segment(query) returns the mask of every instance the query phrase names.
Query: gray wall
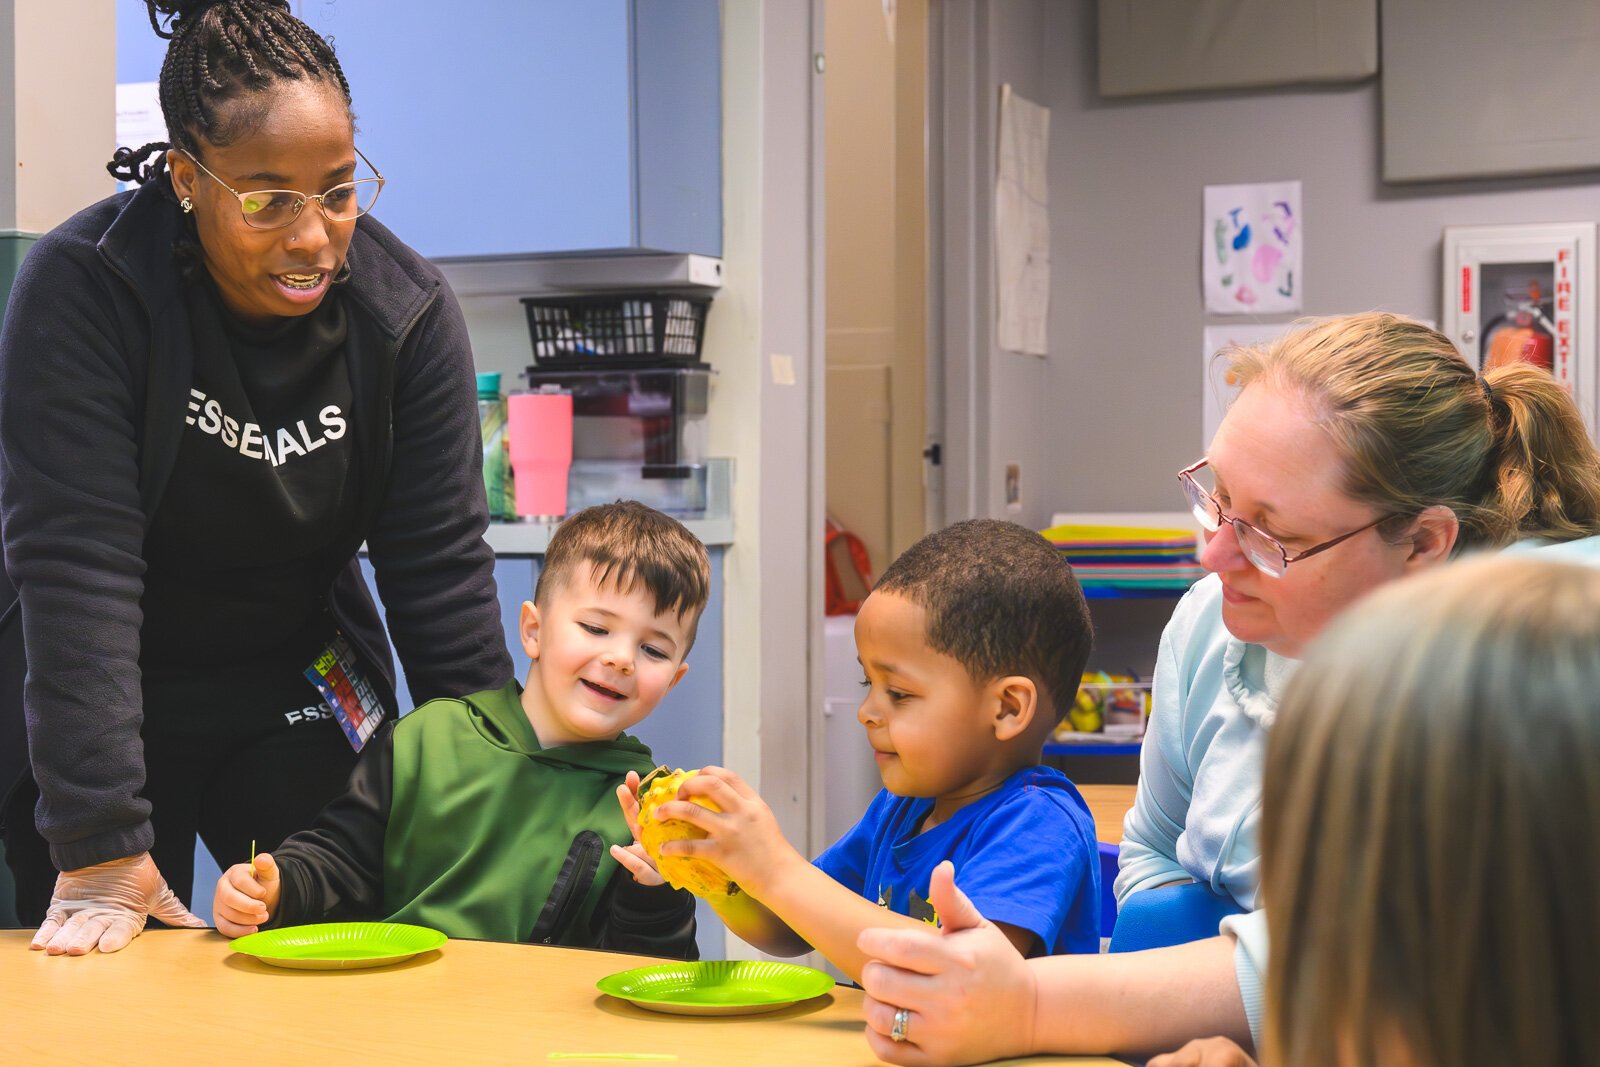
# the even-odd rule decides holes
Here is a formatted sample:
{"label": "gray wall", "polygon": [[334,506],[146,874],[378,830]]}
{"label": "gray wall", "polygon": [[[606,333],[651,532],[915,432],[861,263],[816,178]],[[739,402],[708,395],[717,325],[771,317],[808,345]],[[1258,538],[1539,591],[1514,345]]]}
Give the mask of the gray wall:
{"label": "gray wall", "polygon": [[[993,350],[989,274],[978,273],[969,317],[986,325],[965,349],[946,340],[946,385],[957,380],[962,361],[986,368],[987,402],[976,400],[989,421],[968,450],[974,469],[970,514],[1005,515],[999,494],[1006,462],[1023,464],[1023,523],[1041,526],[1055,510],[1170,510],[1181,507],[1173,474],[1201,451],[1201,329],[1237,320],[1204,315],[1199,284],[1201,191],[1206,184],[1298,179],[1303,183],[1305,313],[1328,314],[1383,308],[1436,321],[1440,315],[1440,235],[1443,226],[1593,220],[1600,212],[1600,175],[1389,186],[1381,183],[1379,86],[1375,81],[1349,86],[1103,100],[1096,94],[1096,23],[1092,0],[950,0],[945,6],[945,56],[965,41],[978,51],[972,100],[989,109],[976,138],[945,126],[946,166],[993,172],[993,115],[1002,81],[1051,109],[1050,192],[1052,219],[1051,356],[1044,363]],[[968,248],[974,260],[989,260],[987,217]],[[968,202],[992,213],[992,177],[976,183],[989,192]],[[947,268],[958,259],[945,247]]]}

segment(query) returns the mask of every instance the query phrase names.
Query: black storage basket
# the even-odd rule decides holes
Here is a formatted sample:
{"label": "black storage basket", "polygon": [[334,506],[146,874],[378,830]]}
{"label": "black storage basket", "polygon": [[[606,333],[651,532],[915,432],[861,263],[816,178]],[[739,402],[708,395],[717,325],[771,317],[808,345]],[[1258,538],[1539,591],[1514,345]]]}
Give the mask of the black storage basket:
{"label": "black storage basket", "polygon": [[523,298],[532,337],[534,365],[559,369],[658,366],[664,362],[699,363],[710,296],[689,293],[653,291]]}

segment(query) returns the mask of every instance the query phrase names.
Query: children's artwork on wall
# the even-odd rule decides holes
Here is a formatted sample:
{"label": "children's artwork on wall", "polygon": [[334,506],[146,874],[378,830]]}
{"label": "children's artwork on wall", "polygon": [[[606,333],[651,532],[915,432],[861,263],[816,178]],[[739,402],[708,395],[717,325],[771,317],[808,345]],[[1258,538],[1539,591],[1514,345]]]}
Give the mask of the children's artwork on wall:
{"label": "children's artwork on wall", "polygon": [[1238,394],[1240,387],[1228,372],[1228,361],[1221,353],[1232,347],[1262,344],[1273,340],[1292,328],[1291,323],[1240,323],[1224,326],[1207,326],[1203,333],[1202,407],[1203,414],[1201,454],[1205,454],[1229,406]]}
{"label": "children's artwork on wall", "polygon": [[1593,434],[1600,428],[1600,377],[1596,373],[1593,305],[1596,227],[1593,222],[1565,224],[1447,227],[1444,231],[1443,275],[1445,322],[1442,330],[1480,373],[1513,362],[1527,362],[1547,371],[1574,396]]}
{"label": "children's artwork on wall", "polygon": [[1301,182],[1286,182],[1205,186],[1202,244],[1204,307],[1211,314],[1274,314],[1299,312],[1303,303]]}

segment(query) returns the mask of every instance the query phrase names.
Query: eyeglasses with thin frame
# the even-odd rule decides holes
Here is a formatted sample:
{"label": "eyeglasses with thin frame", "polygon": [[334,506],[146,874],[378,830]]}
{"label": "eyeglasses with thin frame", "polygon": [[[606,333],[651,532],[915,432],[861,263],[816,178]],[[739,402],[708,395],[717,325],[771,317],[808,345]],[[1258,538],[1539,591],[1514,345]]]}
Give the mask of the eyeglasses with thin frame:
{"label": "eyeglasses with thin frame", "polygon": [[1359,528],[1290,556],[1280,541],[1242,519],[1225,515],[1215,497],[1197,482],[1192,474],[1208,464],[1209,459],[1203,459],[1178,473],[1178,477],[1194,516],[1208,532],[1216,533],[1225,522],[1232,525],[1241,550],[1250,563],[1269,577],[1281,578],[1289,565],[1325,551],[1395,516],[1386,514]]}
{"label": "eyeglasses with thin frame", "polygon": [[359,179],[338,184],[319,194],[306,194],[293,190],[271,189],[240,192],[229,185],[207,168],[190,151],[182,150],[200,170],[224,187],[239,200],[241,212],[247,225],[257,230],[272,230],[286,227],[295,221],[309,201],[315,201],[327,219],[334,222],[349,222],[370,211],[375,204],[386,180],[357,148],[356,153],[377,177]]}

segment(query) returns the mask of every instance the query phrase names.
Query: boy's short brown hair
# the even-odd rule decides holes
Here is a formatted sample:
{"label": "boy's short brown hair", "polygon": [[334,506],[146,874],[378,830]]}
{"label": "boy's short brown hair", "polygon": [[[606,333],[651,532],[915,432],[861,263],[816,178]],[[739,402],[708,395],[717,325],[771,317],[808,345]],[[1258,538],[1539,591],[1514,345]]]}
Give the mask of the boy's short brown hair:
{"label": "boy's short brown hair", "polygon": [[673,611],[688,622],[688,642],[692,648],[700,616],[709,598],[710,566],[706,547],[677,520],[635,501],[619,501],[583,509],[560,524],[548,545],[534,594],[535,603],[544,606],[548,596],[568,582],[581,562],[591,563],[597,583],[629,592],[641,586],[652,596],[657,614]]}
{"label": "boy's short brown hair", "polygon": [[1086,602],[1070,566],[1055,548],[1039,534],[1015,523],[996,520],[967,520],[928,535],[901,554],[875,583],[874,592],[892,593],[920,605],[927,614],[927,645],[961,663],[975,683],[1012,675],[1028,676],[1051,701],[1058,721],[1074,700],[1094,637]]}

